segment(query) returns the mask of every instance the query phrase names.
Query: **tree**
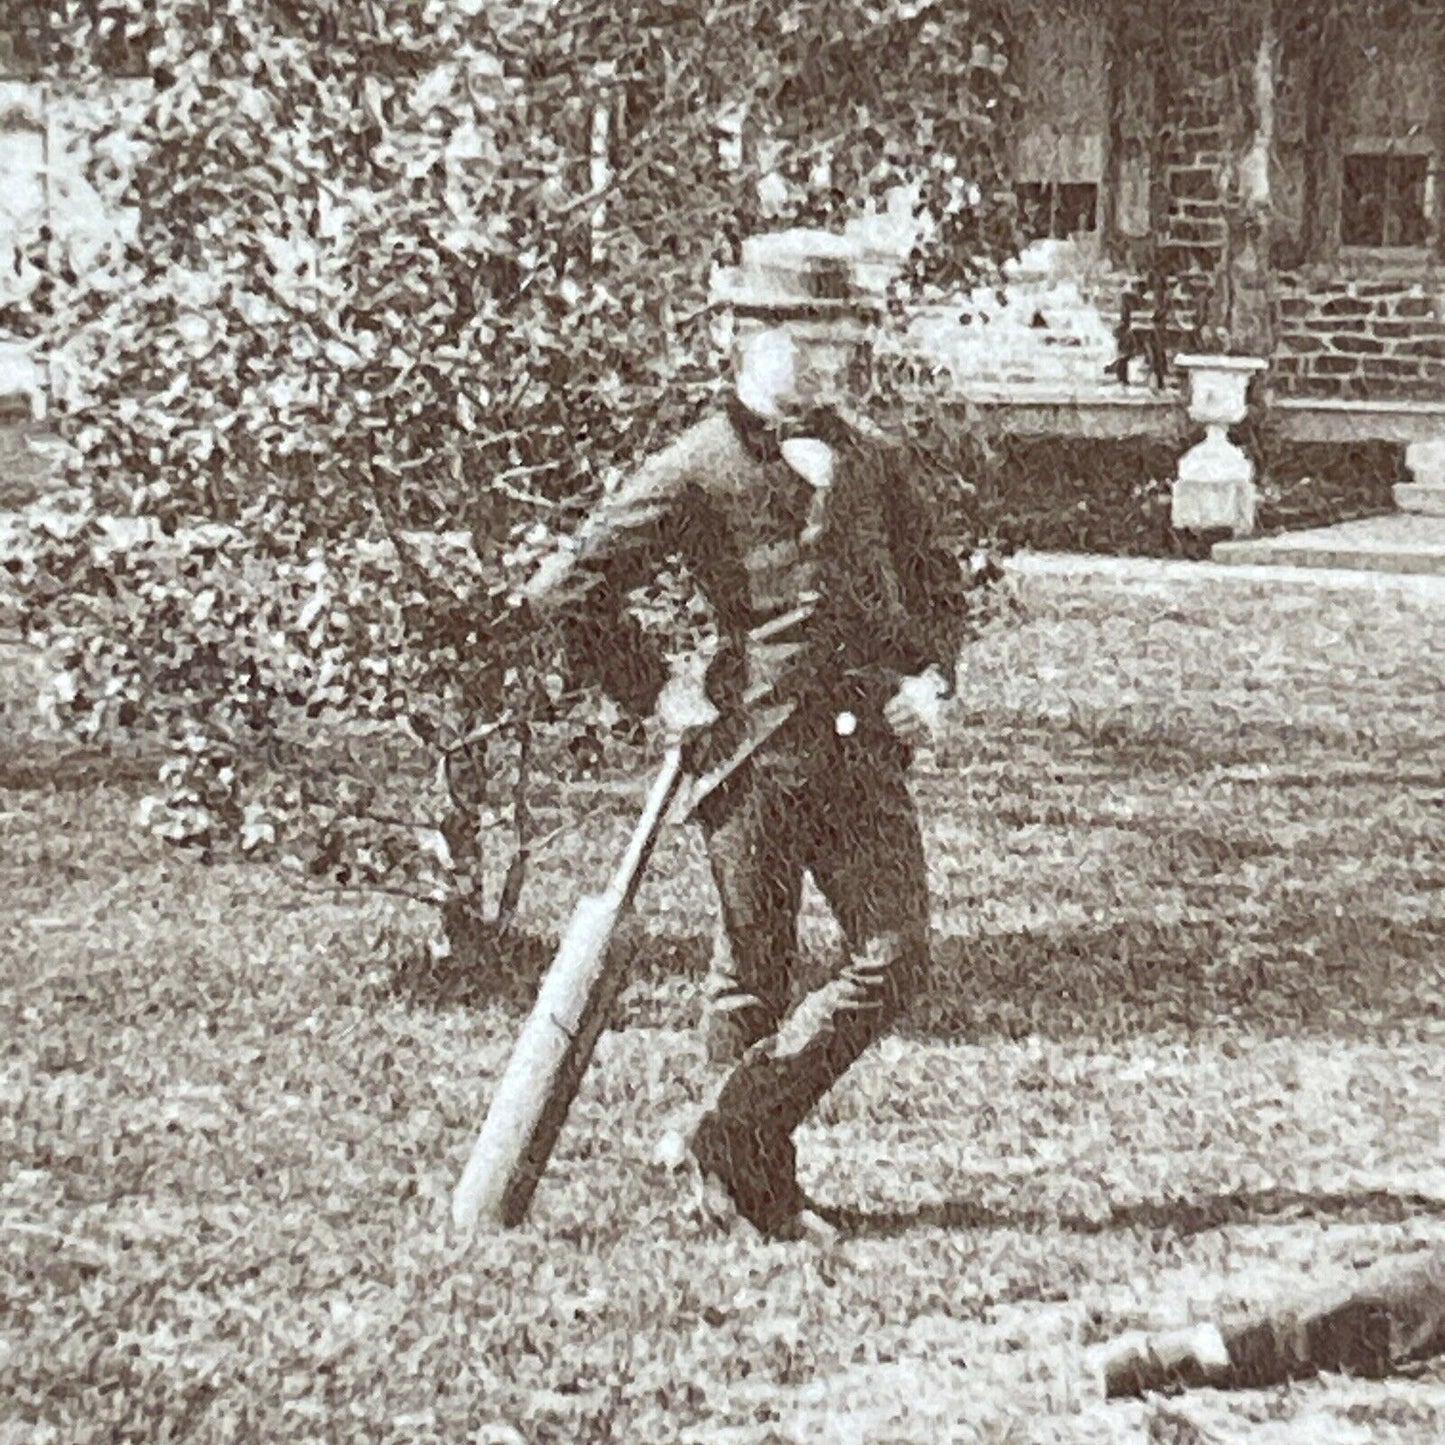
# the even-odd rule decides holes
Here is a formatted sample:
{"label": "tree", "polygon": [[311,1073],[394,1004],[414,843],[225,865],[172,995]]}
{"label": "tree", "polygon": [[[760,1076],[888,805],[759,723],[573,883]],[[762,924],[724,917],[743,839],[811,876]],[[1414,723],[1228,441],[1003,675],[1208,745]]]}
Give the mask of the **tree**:
{"label": "tree", "polygon": [[[714,394],[721,361],[705,303],[709,267],[758,225],[839,221],[901,181],[916,184],[927,233],[903,280],[914,291],[988,276],[1014,240],[996,144],[1008,107],[1006,7],[809,0],[597,7],[588,0],[224,0],[52,4],[52,72],[71,97],[87,97],[93,184],[138,218],[135,236],[55,266],[55,238],[36,250],[52,281],[35,315],[56,363],[58,423],[68,448],[69,513],[40,526],[22,584],[30,629],[57,653],[54,710],[69,728],[92,735],[114,726],[157,728],[173,748],[151,822],[176,842],[290,852],[339,881],[426,887],[460,938],[483,913],[482,811],[510,811],[519,840],[495,919],[504,929],[516,907],[528,839],[526,771],[557,730],[600,715],[566,691],[554,642],[515,625],[514,586],[582,504]],[[401,730],[438,762],[447,785],[428,824],[391,832],[365,765],[319,787],[301,741],[355,738],[359,729]],[[115,48],[144,56],[151,84],[122,117],[99,64]],[[638,613],[647,625],[695,628],[682,578]],[[741,154],[728,163],[726,124],[741,116]]]}

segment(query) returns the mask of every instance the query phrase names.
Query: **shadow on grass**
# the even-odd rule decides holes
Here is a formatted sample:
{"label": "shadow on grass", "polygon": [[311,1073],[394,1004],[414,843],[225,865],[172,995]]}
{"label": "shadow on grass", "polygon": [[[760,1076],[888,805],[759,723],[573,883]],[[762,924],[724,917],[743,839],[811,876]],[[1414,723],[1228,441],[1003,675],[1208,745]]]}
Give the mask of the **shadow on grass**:
{"label": "shadow on grass", "polygon": [[1224,916],[1178,921],[1127,918],[1079,927],[1040,928],[937,941],[932,983],[911,1013],[904,1030],[935,1038],[1051,1036],[1123,1037],[1155,1030],[1199,1029],[1226,1022],[1275,1035],[1360,1026],[1368,1015],[1410,1027],[1445,1016],[1440,959],[1445,958],[1445,920],[1408,924],[1381,915],[1337,914],[1321,905],[1319,912],[1282,908],[1255,920],[1235,922]]}
{"label": "shadow on grass", "polygon": [[[1414,1029],[1445,1016],[1445,919],[1409,925],[1380,915],[1338,914],[1280,909],[1244,926],[1219,918],[1175,922],[1134,919],[936,939],[931,980],[899,1028],[905,1037],[978,1042],[1027,1036],[1122,1038],[1149,1032],[1212,1028],[1224,1023],[1274,1036],[1345,1028],[1357,1036],[1371,1017],[1382,1027]],[[424,1005],[529,1008],[542,975],[554,956],[555,940],[533,933],[516,933],[468,959],[413,956],[395,967],[394,991]],[[701,980],[711,949],[708,937],[643,933],[623,941],[622,974],[628,985],[618,1007],[616,1027],[686,1028],[696,1020],[696,988],[674,986]],[[827,972],[829,960],[815,956],[805,960],[800,986],[815,986]]]}
{"label": "shadow on grass", "polygon": [[[531,1007],[544,974],[556,955],[558,937],[515,928],[503,936],[488,928],[473,931],[464,948],[442,959],[418,949],[392,965],[392,991],[428,1007],[502,1007],[521,1012]],[[646,933],[618,938],[621,955],[616,963],[627,985],[645,990],[675,980],[701,977],[712,949],[709,937]],[[629,1015],[618,1021],[625,1026],[685,1026],[687,1020],[637,1018],[625,999],[620,1007]]]}
{"label": "shadow on grass", "polygon": [[0,791],[74,793],[102,787],[138,788],[154,784],[165,753],[152,745],[121,749],[69,745],[42,738],[0,736]]}
{"label": "shadow on grass", "polygon": [[1327,1220],[1337,1223],[1399,1224],[1412,1219],[1445,1217],[1445,1200],[1411,1191],[1370,1190],[1331,1192],[1308,1192],[1274,1189],[1257,1191],[1237,1191],[1196,1200],[1170,1199],[1120,1205],[1098,1215],[1074,1215],[1027,1209],[996,1209],[968,1200],[950,1200],[902,1211],[864,1211],[809,1201],[815,1211],[841,1233],[853,1237],[889,1238],[920,1229],[1037,1231],[1052,1228],[1085,1235],[1130,1232],[1165,1234],[1186,1238],[1226,1227],[1266,1223],[1291,1224],[1304,1220]]}

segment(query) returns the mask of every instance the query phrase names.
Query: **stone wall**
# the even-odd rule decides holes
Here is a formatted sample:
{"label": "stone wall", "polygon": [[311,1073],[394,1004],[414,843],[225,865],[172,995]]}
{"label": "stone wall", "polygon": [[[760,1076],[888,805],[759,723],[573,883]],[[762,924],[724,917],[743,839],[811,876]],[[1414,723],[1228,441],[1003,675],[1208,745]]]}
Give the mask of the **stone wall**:
{"label": "stone wall", "polygon": [[1217,20],[1204,6],[1195,11],[1178,11],[1168,37],[1168,64],[1174,84],[1166,97],[1161,152],[1165,213],[1159,255],[1163,270],[1173,278],[1173,324],[1182,341],[1216,320],[1215,279],[1226,260],[1227,245],[1224,171],[1230,145],[1227,126],[1231,82],[1219,37]]}
{"label": "stone wall", "polygon": [[[1163,225],[1152,246],[1152,257],[1122,294],[1133,347],[1146,347],[1159,331],[1158,342],[1166,359],[1182,349],[1197,349],[1203,330],[1219,320],[1216,281],[1227,254],[1225,171],[1230,143],[1228,125],[1231,83],[1215,17],[1209,13],[1180,10],[1163,41],[1166,50],[1157,59],[1162,98],[1159,133],[1154,144],[1156,211]],[[1140,55],[1135,63],[1148,64],[1148,58]]]}
{"label": "stone wall", "polygon": [[[1229,67],[1241,65],[1248,46],[1220,35],[1219,15],[1178,9],[1167,39],[1166,73],[1171,79],[1155,149],[1157,212],[1163,222],[1153,250],[1159,273],[1150,277],[1144,264],[1124,295],[1132,346],[1144,347],[1156,325],[1161,290],[1167,299],[1161,346],[1163,357],[1210,344],[1210,328],[1220,323],[1227,298],[1217,281],[1231,255],[1226,191],[1241,77],[1228,78]],[[1299,397],[1445,400],[1445,275],[1427,265],[1389,277],[1363,274],[1360,265],[1347,257],[1334,264],[1313,263],[1273,275],[1269,322],[1275,345],[1266,384],[1279,394]]]}
{"label": "stone wall", "polygon": [[1277,276],[1275,312],[1276,350],[1270,374],[1274,389],[1286,395],[1355,398],[1445,400],[1445,280],[1352,280],[1326,275],[1294,273]]}

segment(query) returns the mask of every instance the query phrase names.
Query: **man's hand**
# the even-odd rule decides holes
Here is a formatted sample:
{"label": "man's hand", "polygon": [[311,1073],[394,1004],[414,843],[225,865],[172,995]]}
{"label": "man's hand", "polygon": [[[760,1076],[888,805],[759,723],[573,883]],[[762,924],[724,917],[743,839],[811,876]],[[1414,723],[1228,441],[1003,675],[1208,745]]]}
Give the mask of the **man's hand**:
{"label": "man's hand", "polygon": [[574,570],[576,560],[574,547],[565,543],[544,559],[521,590],[522,597],[531,608],[543,609],[555,601],[554,595]]}
{"label": "man's hand", "polygon": [[679,671],[674,673],[659,695],[656,712],[667,745],[687,747],[719,718],[718,710],[704,692],[701,678],[692,671]]}
{"label": "man's hand", "polygon": [[945,680],[936,669],[931,668],[921,674],[904,679],[894,696],[885,707],[884,718],[898,739],[910,747],[930,747],[935,742],[941,723],[947,688]]}

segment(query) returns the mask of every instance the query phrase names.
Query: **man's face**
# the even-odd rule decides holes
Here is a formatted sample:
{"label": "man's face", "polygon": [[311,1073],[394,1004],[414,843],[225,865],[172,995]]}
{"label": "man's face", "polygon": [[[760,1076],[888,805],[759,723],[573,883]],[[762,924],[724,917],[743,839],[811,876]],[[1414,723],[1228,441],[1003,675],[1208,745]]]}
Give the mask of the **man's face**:
{"label": "man's face", "polygon": [[841,400],[847,395],[849,372],[860,350],[857,341],[826,330],[820,330],[812,334],[803,333],[798,339],[799,373],[799,392],[805,406]]}
{"label": "man's face", "polygon": [[846,394],[849,369],[859,352],[859,341],[830,328],[799,323],[784,327],[756,327],[738,332],[734,354],[735,377],[738,393],[747,405],[764,414],[784,415],[842,399]]}

